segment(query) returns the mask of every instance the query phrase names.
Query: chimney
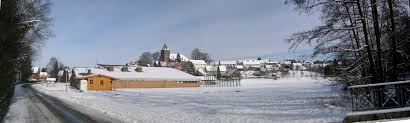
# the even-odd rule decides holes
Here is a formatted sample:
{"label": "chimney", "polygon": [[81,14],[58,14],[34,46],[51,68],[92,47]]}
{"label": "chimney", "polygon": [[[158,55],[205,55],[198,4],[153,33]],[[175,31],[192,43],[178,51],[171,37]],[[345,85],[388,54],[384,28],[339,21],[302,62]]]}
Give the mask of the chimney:
{"label": "chimney", "polygon": [[142,68],[143,67],[139,66],[134,70],[137,72],[143,72]]}
{"label": "chimney", "polygon": [[108,69],[106,70],[110,71],[114,71],[114,67],[112,66],[110,66],[106,68]]}
{"label": "chimney", "polygon": [[91,74],[91,69],[88,69],[87,71],[87,75],[91,75],[92,73]]}
{"label": "chimney", "polygon": [[130,72],[128,70],[128,66],[123,66],[121,69],[122,72]]}

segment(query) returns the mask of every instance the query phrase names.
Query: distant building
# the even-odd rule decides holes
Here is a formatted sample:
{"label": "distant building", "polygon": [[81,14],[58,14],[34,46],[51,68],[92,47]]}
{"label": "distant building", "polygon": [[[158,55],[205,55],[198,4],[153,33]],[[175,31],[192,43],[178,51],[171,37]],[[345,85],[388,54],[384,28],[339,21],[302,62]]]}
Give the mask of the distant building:
{"label": "distant building", "polygon": [[45,81],[48,77],[48,73],[46,72],[40,72],[39,77],[40,75],[40,79],[37,81]]}
{"label": "distant building", "polygon": [[219,65],[223,65],[230,69],[232,68],[236,68],[238,61],[219,61]]}
{"label": "distant building", "polygon": [[277,61],[268,61],[270,62],[265,62],[264,65],[265,70],[266,68],[266,71],[279,71],[281,66]]}
{"label": "distant building", "polygon": [[204,69],[207,64],[204,60],[189,60],[189,63],[190,61],[193,65],[195,69],[196,70],[200,69]]}
{"label": "distant building", "polygon": [[257,60],[256,59],[252,59],[250,60],[246,60],[242,61],[242,66],[243,64],[244,69],[256,68],[260,68],[261,67],[261,63]]}
{"label": "distant building", "polygon": [[171,51],[165,43],[163,47],[161,50],[160,58],[159,61],[155,61],[154,65],[152,66],[159,67],[168,67],[175,68],[181,70],[182,70],[184,64],[182,63],[185,63],[189,61],[189,59],[185,56],[184,55],[179,53],[175,54],[171,53]]}
{"label": "distant building", "polygon": [[31,71],[32,69],[31,81],[39,81],[40,79],[40,68],[38,67],[32,67]]}

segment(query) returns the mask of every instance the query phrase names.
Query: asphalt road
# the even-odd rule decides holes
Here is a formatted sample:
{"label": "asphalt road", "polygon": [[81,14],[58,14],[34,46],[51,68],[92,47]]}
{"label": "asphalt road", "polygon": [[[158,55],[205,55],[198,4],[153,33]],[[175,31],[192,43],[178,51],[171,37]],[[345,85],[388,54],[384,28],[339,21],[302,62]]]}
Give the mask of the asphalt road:
{"label": "asphalt road", "polygon": [[103,114],[96,112],[91,112],[91,114],[89,110],[79,110],[85,107],[78,107],[68,104],[57,99],[41,93],[32,88],[30,84],[24,84],[20,85],[17,85],[15,91],[9,111],[3,121],[5,123],[46,123],[51,122],[56,123],[60,122],[65,123],[89,123],[116,122],[120,122],[112,118],[109,118]]}

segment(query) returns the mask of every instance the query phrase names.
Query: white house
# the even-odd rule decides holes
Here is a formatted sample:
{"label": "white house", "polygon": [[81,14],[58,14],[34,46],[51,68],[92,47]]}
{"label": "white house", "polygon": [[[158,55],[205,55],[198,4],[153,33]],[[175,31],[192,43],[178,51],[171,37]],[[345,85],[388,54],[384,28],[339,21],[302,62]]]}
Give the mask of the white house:
{"label": "white house", "polygon": [[222,65],[218,66],[220,72],[222,76],[226,76],[227,74],[227,67]]}
{"label": "white house", "polygon": [[265,62],[264,67],[267,69],[265,70],[272,71],[276,71],[280,70],[281,65],[276,61],[268,61],[270,62]]}
{"label": "white house", "polygon": [[207,63],[203,60],[189,60],[189,62],[191,62],[196,70],[200,69],[204,69],[206,67]]}
{"label": "white house", "polygon": [[40,80],[46,80],[47,76],[48,78],[48,73],[46,72],[40,72],[39,77],[40,75]]}
{"label": "white house", "polygon": [[241,62],[243,63],[242,64],[244,68],[244,69],[255,68],[260,68],[261,67],[261,63],[257,60],[245,60]]}

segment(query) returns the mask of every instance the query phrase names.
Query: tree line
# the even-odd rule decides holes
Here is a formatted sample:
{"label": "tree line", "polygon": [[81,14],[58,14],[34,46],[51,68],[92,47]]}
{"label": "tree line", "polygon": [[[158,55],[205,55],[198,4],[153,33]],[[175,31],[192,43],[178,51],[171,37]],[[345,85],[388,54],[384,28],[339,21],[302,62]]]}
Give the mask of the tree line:
{"label": "tree line", "polygon": [[16,80],[16,75],[20,76],[23,81],[28,79],[31,75],[32,61],[35,57],[42,41],[53,35],[49,29],[52,19],[47,15],[49,15],[51,3],[49,1],[41,0],[1,0],[0,7],[0,107],[0,119],[2,119],[7,110],[8,105],[14,89],[14,85]]}
{"label": "tree line", "polygon": [[316,26],[313,29],[295,33],[285,41],[291,44],[290,49],[294,50],[302,45],[309,45],[313,47],[313,52],[312,57],[323,56],[329,56],[343,63],[336,66],[332,75],[336,81],[345,86],[372,83],[379,83],[399,80],[400,73],[406,73],[410,72],[410,23],[409,11],[410,1],[406,0],[317,0],[313,1],[307,0],[287,0],[285,3],[294,7],[298,12],[310,14],[315,12],[319,12],[322,21],[322,25]]}

